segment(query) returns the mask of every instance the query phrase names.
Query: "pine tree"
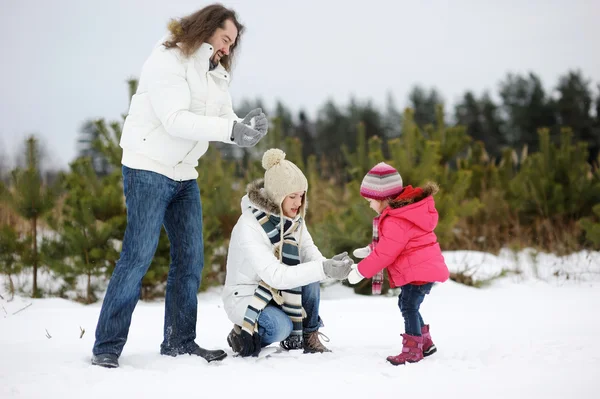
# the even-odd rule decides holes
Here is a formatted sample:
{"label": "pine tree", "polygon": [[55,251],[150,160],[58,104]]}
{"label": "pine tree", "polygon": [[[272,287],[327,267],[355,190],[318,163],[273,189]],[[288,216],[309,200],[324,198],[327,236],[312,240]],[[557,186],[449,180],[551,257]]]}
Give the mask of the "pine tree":
{"label": "pine tree", "polygon": [[236,166],[233,162],[228,162],[223,159],[220,152],[216,148],[210,147],[208,151],[200,160],[198,183],[200,187],[203,211],[204,265],[201,290],[214,285],[223,284],[226,270],[226,258],[230,235],[241,213],[240,202],[247,185],[234,175]]}
{"label": "pine tree", "polygon": [[529,155],[523,164],[517,176],[510,183],[510,193],[512,206],[519,211],[522,222],[533,226],[535,235],[537,235],[540,246],[561,253],[569,252],[579,246],[578,237],[572,233],[577,221],[583,216],[592,215],[592,210],[600,197],[600,183],[593,173],[588,160],[587,142],[572,143],[572,130],[564,128],[561,132],[560,144],[556,145],[551,142],[549,129],[539,129],[539,152]]}
{"label": "pine tree", "polygon": [[19,274],[21,272],[23,265],[21,257],[29,243],[21,238],[15,228],[7,224],[2,226],[0,229],[0,273],[7,275],[9,282],[9,292],[13,298],[15,294],[15,288],[12,276]]}
{"label": "pine tree", "polygon": [[76,159],[70,166],[72,171],[65,175],[63,182],[67,193],[63,206],[62,224],[54,226],[60,234],[60,245],[63,249],[64,261],[60,262],[62,266],[57,271],[68,281],[75,281],[78,276],[82,275],[86,276],[86,293],[83,299],[84,303],[93,303],[96,299],[91,278],[103,275],[110,266],[115,263],[119,255],[113,243],[114,239],[120,241],[125,224],[125,213],[120,186],[116,180],[108,177],[102,178],[98,176],[92,165],[92,160],[87,157]]}
{"label": "pine tree", "polygon": [[27,266],[31,266],[33,270],[32,297],[39,297],[37,281],[39,261],[38,240],[38,225],[41,219],[51,211],[54,207],[57,196],[55,188],[46,186],[41,177],[41,172],[39,168],[39,149],[36,137],[30,136],[26,141],[26,148],[25,152],[26,168],[16,168],[12,173],[12,190],[7,190],[6,197],[13,209],[23,218],[29,222],[30,226],[29,236],[30,236],[31,247],[29,250]]}
{"label": "pine tree", "polygon": [[364,122],[359,122],[356,127],[357,134],[356,143],[356,153],[351,153],[350,149],[345,143],[341,146],[343,155],[348,166],[348,172],[351,177],[357,179],[362,179],[370,168],[369,163],[369,156],[367,144],[366,129]]}

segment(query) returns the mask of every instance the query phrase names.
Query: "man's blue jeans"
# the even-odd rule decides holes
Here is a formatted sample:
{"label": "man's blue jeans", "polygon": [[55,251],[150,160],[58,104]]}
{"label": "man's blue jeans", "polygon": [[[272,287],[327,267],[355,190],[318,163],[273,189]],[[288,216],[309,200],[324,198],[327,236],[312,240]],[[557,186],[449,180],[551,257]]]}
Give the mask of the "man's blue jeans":
{"label": "man's blue jeans", "polygon": [[164,225],[170,242],[171,261],[166,288],[164,330],[164,340],[161,345],[161,354],[174,355],[193,352],[198,346],[194,341],[196,337],[197,298],[204,261],[203,255],[202,210],[198,185],[195,180],[175,181],[157,173],[123,167],[122,172],[127,211],[127,224],[120,256],[110,280],[102,306],[96,331],[96,339],[93,349],[93,355],[111,353],[120,356],[127,339],[133,311],[140,297],[142,280],[150,265],[156,250],[162,225]]}
{"label": "man's blue jeans", "polygon": [[404,319],[405,329],[405,333],[414,336],[421,336],[421,328],[425,325],[419,310],[422,303],[426,295],[430,293],[433,283],[427,283],[422,285],[408,284],[401,287],[401,292],[398,299],[398,305]]}
{"label": "man's blue jeans", "polygon": [[[289,335],[293,328],[291,319],[278,306],[270,304],[262,310],[258,319],[259,333],[263,347],[275,342],[279,342],[285,340]],[[303,321],[303,332],[307,333],[316,331],[323,325],[319,315],[320,291],[320,282],[316,282],[302,287],[302,304],[308,316]]]}

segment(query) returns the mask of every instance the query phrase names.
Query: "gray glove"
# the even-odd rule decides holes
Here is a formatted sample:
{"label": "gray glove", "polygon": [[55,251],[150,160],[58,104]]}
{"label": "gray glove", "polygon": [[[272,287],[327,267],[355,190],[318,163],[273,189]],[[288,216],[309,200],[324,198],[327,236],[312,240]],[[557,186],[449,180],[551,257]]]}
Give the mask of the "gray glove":
{"label": "gray glove", "polygon": [[340,261],[344,260],[344,258],[348,257],[348,253],[347,252],[343,252],[343,253],[338,254],[332,257],[331,259],[333,260]]}
{"label": "gray glove", "polygon": [[[338,280],[342,280],[346,279],[350,272],[353,262],[351,258],[347,257],[342,260],[336,260],[332,258],[323,262],[323,269],[326,276]],[[339,254],[338,256],[343,254]]]}
{"label": "gray glove", "polygon": [[[266,118],[259,107],[248,113],[241,122],[234,121],[231,137],[231,141],[234,141],[239,147],[254,147],[266,133]],[[261,119],[261,129],[265,130],[264,134],[252,127],[253,123],[255,126],[256,118],[262,115],[265,120]]]}
{"label": "gray glove", "polygon": [[268,119],[264,113],[263,113],[261,108],[256,108],[248,113],[241,122],[260,132],[263,136],[267,134],[268,128]]}
{"label": "gray glove", "polygon": [[264,136],[259,132],[251,128],[250,126],[234,121],[231,137],[231,141],[235,142],[239,147],[252,147],[256,145],[260,140]]}

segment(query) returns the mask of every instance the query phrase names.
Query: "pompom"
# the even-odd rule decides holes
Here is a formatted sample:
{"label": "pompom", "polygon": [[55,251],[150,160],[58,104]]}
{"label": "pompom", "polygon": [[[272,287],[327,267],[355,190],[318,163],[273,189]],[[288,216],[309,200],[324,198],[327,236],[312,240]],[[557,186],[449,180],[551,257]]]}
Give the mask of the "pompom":
{"label": "pompom", "polygon": [[284,160],[286,155],[282,150],[278,149],[268,149],[263,156],[262,163],[263,169],[267,170]]}

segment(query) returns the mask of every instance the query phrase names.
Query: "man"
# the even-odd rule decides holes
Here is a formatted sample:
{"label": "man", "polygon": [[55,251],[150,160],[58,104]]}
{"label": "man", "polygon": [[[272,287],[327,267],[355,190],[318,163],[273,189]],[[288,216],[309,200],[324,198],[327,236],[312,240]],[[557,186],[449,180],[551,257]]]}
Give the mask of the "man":
{"label": "man", "polygon": [[112,368],[118,367],[118,359],[126,342],[133,311],[140,296],[141,282],[150,265],[158,243],[161,227],[165,227],[171,246],[171,263],[166,287],[164,337],[160,350],[160,354],[174,356],[184,354],[197,355],[209,362],[223,359],[227,354],[221,350],[207,350],[196,344],[197,297],[203,264],[202,210],[196,170],[198,160],[206,151],[210,141],[230,143],[243,147],[253,147],[267,134],[268,120],[260,109],[253,110],[241,120],[234,112],[228,89],[232,62],[244,28],[238,21],[235,12],[217,4],[208,6],[178,21],[170,21],[168,36],[159,42],[143,66],[137,91],[132,99],[129,112],[124,124],[120,145],[123,149],[123,184],[127,210],[127,224],[121,254],[109,283],[100,313],[93,352],[92,364]]}

